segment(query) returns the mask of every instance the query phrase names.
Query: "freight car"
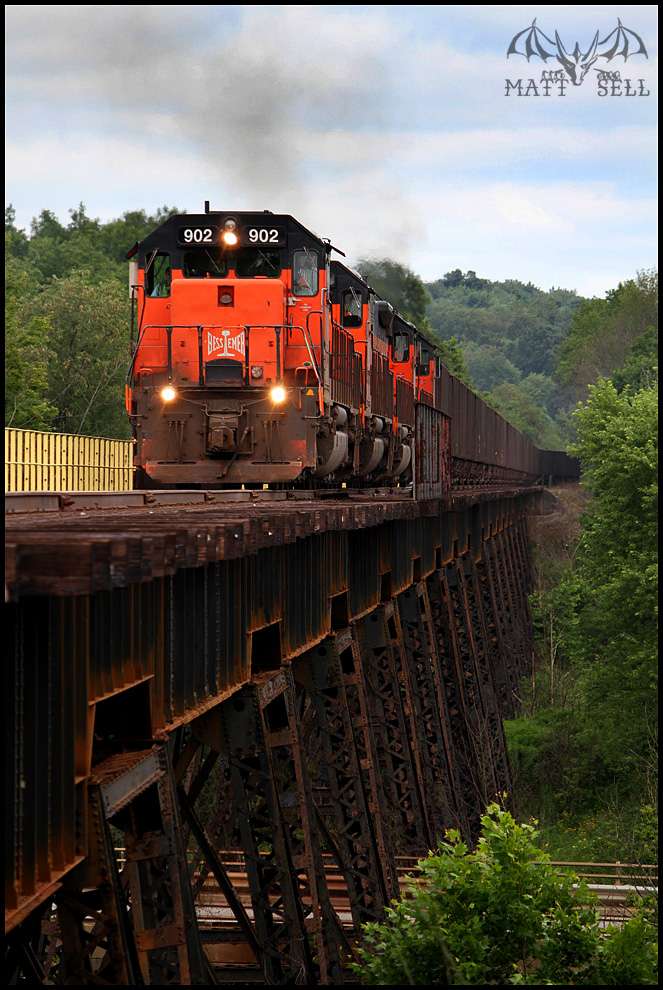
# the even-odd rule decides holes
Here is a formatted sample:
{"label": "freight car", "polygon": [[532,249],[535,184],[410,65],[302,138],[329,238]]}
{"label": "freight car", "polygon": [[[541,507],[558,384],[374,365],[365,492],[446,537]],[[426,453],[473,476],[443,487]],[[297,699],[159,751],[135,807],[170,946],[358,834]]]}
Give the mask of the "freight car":
{"label": "freight car", "polygon": [[263,483],[295,487],[400,487],[420,498],[448,495],[454,479],[466,485],[497,481],[535,482],[544,472],[541,453],[441,365],[425,335],[405,319],[360,276],[331,255],[336,249],[290,216],[263,212],[214,212],[206,202],[204,214],[171,216],[128,253],[132,302],[131,359],[125,395],[133,431],[138,487],[262,487]]}

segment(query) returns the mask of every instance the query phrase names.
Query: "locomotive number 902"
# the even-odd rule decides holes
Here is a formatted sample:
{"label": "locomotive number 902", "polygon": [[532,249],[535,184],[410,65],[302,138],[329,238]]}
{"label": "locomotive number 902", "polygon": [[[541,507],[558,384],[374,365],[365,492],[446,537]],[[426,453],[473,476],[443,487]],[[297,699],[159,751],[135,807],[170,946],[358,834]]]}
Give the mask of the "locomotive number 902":
{"label": "locomotive number 902", "polygon": [[[347,488],[390,487],[407,497],[428,499],[448,497],[453,487],[502,482],[530,485],[546,472],[542,453],[433,357],[433,343],[358,274],[330,255],[338,250],[289,215],[261,211],[211,212],[207,202],[204,214],[172,214],[131,250],[132,350],[127,383],[127,405],[135,441],[136,487],[252,487]],[[570,475],[572,467],[562,462],[553,473]]]}
{"label": "locomotive number 902", "polygon": [[281,229],[276,227],[266,228],[251,227],[247,229],[246,234],[248,242],[252,245],[275,245],[280,246],[285,244],[285,232]]}
{"label": "locomotive number 902", "polygon": [[219,228],[215,226],[196,227],[179,227],[177,240],[180,245],[212,245],[218,243],[219,237]]}

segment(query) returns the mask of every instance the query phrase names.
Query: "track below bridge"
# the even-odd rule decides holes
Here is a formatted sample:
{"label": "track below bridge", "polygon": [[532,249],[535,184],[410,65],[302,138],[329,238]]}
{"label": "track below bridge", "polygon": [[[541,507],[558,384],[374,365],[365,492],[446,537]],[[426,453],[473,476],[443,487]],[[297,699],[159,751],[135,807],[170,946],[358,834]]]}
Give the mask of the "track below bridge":
{"label": "track below bridge", "polygon": [[[140,984],[212,984],[227,979],[232,943],[203,920],[205,900],[215,888],[233,919],[233,935],[255,959],[258,982],[323,985],[348,981],[347,963],[363,922],[378,919],[398,890],[401,858],[423,856],[448,827],[458,828],[471,842],[486,802],[511,784],[501,719],[513,711],[514,690],[532,662],[526,519],[546,495],[540,488],[459,492],[451,498],[419,501],[378,492],[332,499],[293,498],[281,493],[230,500],[206,493],[124,493],[111,507],[98,495],[43,495],[38,508],[16,496],[6,510],[6,594],[11,644],[5,691],[7,713],[6,956],[13,981]],[[242,890],[223,853],[231,848],[242,854]],[[127,851],[118,865],[114,845]]]}

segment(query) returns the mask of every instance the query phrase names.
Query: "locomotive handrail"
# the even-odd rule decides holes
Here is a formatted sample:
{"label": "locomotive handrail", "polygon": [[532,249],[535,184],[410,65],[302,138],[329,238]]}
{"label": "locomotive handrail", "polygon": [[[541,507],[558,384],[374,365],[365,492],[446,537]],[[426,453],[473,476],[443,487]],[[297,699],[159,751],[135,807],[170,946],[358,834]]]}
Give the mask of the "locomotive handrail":
{"label": "locomotive handrail", "polygon": [[130,285],[131,294],[130,299],[131,304],[130,311],[130,348],[132,356],[135,353],[134,348],[134,302],[138,302],[138,293],[141,289],[143,293],[143,303],[141,312],[137,322],[139,330],[139,339],[140,337],[140,329],[145,309],[145,304],[146,296],[145,287],[138,283]]}
{"label": "locomotive handrail", "polygon": [[133,374],[137,357],[143,337],[148,329],[167,329],[167,325],[156,324],[152,325],[148,324],[142,328],[139,334],[126,377],[126,382],[130,384]]}
{"label": "locomotive handrail", "polygon": [[320,365],[316,372],[318,376],[319,388],[321,391],[323,389],[324,369],[324,326],[322,322],[326,312],[326,302],[328,294],[328,287],[323,287],[321,291],[321,309],[309,312],[306,319],[306,333],[310,333],[308,328],[309,320],[312,315],[318,315],[321,319],[320,352]]}
{"label": "locomotive handrail", "polygon": [[[315,354],[308,324],[309,320],[312,315],[322,315],[322,311],[312,311],[307,314],[306,327],[295,324],[291,324],[292,328],[296,327],[302,330],[309,355],[311,359],[318,381],[319,387],[322,387],[322,375]],[[323,349],[322,332],[321,334],[321,354]]]}
{"label": "locomotive handrail", "polygon": [[[199,333],[199,378],[202,385],[203,366],[202,357],[202,332],[205,327],[212,330],[219,329],[228,329],[228,325],[224,324],[148,324],[141,329],[126,377],[126,382],[130,383],[133,377],[137,357],[144,336],[147,330],[154,329],[164,329],[168,335],[167,346],[167,366],[169,382],[172,376],[171,335],[174,329],[195,330]],[[298,329],[302,331],[305,343],[319,386],[323,385],[319,368],[310,338],[310,334],[307,327],[299,324],[261,324],[238,324],[231,329],[241,329],[246,332],[245,357],[245,381],[249,382],[248,368],[249,357],[248,340],[251,329],[263,328],[274,330],[276,338],[277,362],[277,376],[280,381],[281,373],[280,335],[283,329]]]}

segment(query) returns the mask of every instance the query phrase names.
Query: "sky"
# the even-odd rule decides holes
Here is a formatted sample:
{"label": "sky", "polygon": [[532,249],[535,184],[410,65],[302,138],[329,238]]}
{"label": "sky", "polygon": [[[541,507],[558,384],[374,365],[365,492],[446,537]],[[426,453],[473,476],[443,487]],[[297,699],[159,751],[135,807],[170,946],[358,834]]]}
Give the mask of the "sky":
{"label": "sky", "polygon": [[[596,297],[657,263],[657,6],[233,5],[52,6],[6,4],[6,204],[13,204],[17,226],[29,232],[31,221],[47,208],[65,224],[82,201],[88,216],[107,222],[135,209],[153,213],[163,205],[198,214],[208,199],[212,210],[266,210],[289,214],[342,251],[352,267],[362,258],[391,257],[430,282],[457,268],[494,280],[518,279],[546,290],[554,286]],[[587,55],[598,32],[598,58],[579,85],[573,84],[558,58]],[[527,40],[539,42],[527,58]]]}

